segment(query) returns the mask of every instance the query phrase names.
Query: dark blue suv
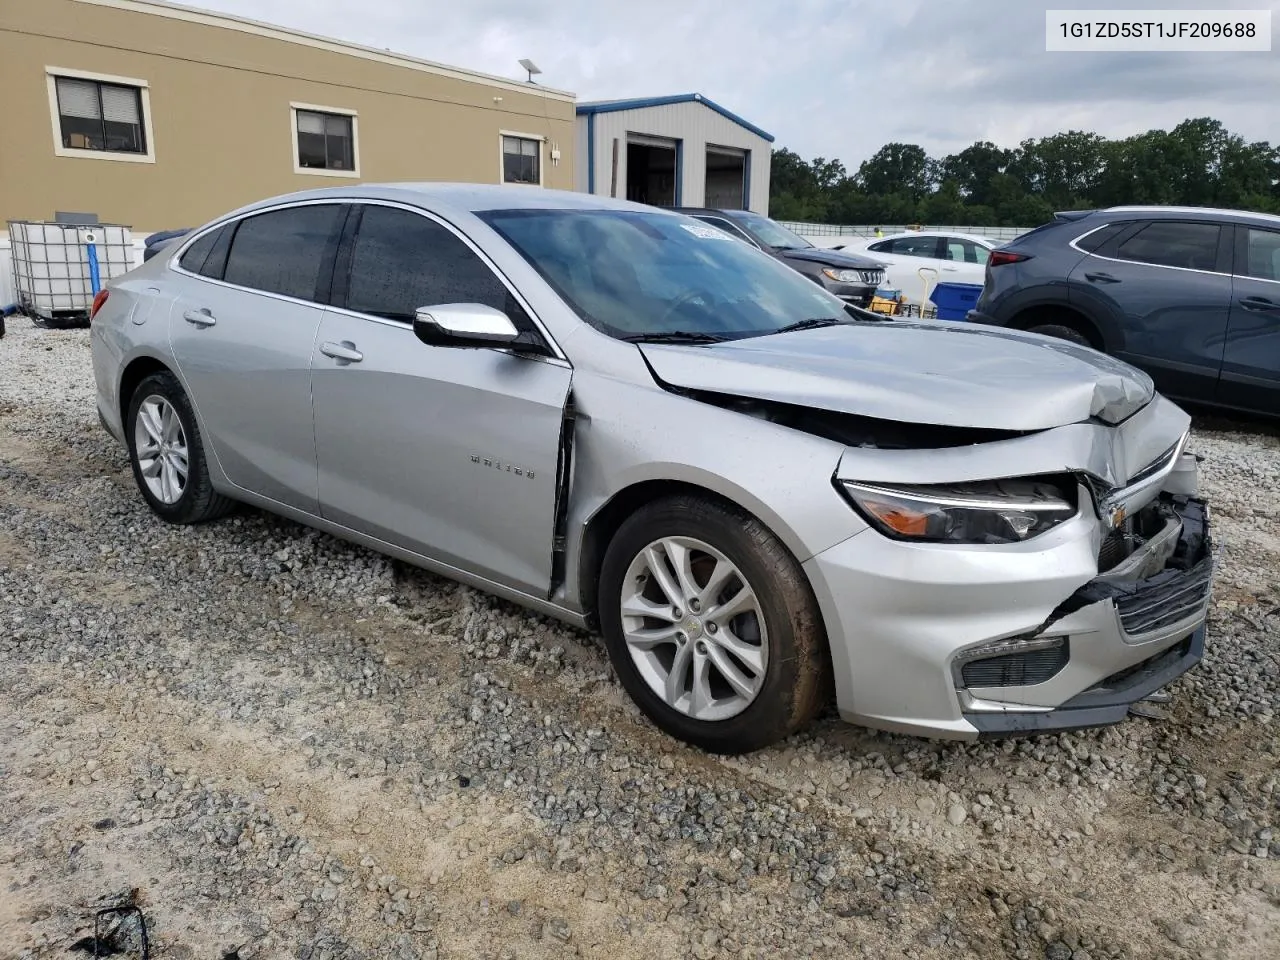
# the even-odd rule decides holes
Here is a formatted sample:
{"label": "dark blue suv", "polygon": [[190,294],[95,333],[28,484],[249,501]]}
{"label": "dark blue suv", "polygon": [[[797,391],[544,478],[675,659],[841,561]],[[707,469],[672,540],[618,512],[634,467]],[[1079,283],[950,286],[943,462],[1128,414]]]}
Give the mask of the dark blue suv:
{"label": "dark blue suv", "polygon": [[1086,344],[1127,361],[1149,373],[1162,393],[1182,400],[1271,415],[1280,415],[1280,217],[1239,211],[1174,207],[1116,207],[1103,210],[1058,213],[1054,220],[993,251],[987,264],[984,289],[969,321],[1033,331]]}

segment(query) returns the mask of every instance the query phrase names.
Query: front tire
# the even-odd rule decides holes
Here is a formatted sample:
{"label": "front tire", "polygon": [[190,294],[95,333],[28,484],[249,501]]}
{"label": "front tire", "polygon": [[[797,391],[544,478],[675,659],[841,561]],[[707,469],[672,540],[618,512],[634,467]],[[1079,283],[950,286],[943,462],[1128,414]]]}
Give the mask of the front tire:
{"label": "front tire", "polygon": [[200,431],[188,397],[176,378],[170,372],[159,372],[142,379],[131,397],[124,431],[135,481],[151,509],[165,521],[176,524],[193,524],[218,518],[230,512],[235,502],[214,492],[205,457]]}
{"label": "front tire", "polygon": [[608,652],[621,683],[646,716],[670,735],[713,753],[738,754],[760,749],[790,735],[813,719],[830,693],[830,663],[820,611],[802,570],[785,546],[756,518],[703,497],[681,495],[648,504],[622,524],[605,553],[599,591],[600,619]]}
{"label": "front tire", "polygon": [[1089,347],[1093,346],[1088,337],[1075,328],[1060,324],[1046,324],[1029,328],[1028,332],[1035,333],[1060,339],[1083,346]]}

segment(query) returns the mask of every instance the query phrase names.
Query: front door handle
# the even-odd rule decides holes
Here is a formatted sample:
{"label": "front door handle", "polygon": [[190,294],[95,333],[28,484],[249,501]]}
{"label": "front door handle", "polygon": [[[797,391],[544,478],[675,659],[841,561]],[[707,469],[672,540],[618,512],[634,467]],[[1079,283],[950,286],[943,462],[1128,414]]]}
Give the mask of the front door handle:
{"label": "front door handle", "polygon": [[1091,272],[1084,275],[1087,280],[1096,283],[1116,283],[1121,281],[1109,274],[1100,272]]}
{"label": "front door handle", "polygon": [[1240,300],[1238,304],[1246,310],[1255,311],[1280,311],[1280,304],[1263,297],[1248,297]]}
{"label": "front door handle", "polygon": [[216,320],[208,308],[201,308],[198,310],[189,310],[185,312],[183,316],[186,321],[199,327],[206,327],[213,326],[216,322]]}
{"label": "front door handle", "polygon": [[350,341],[344,341],[340,343],[330,342],[324,342],[320,348],[321,353],[337,360],[341,363],[352,363],[362,361],[364,355],[355,348],[355,344]]}

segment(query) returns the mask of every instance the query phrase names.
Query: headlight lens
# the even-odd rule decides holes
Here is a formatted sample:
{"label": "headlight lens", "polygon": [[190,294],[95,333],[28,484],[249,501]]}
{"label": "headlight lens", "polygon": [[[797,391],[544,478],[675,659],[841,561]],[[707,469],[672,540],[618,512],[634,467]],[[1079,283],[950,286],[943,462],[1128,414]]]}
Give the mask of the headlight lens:
{"label": "headlight lens", "polygon": [[859,272],[855,270],[830,268],[823,268],[822,272],[825,276],[834,281],[849,283],[857,283],[862,282],[862,278]]}
{"label": "headlight lens", "polygon": [[883,534],[895,539],[925,542],[981,544],[1004,544],[1026,541],[1077,515],[1077,484],[1069,478],[1030,478],[979,482],[945,486],[887,486],[840,481],[840,487],[868,521]]}

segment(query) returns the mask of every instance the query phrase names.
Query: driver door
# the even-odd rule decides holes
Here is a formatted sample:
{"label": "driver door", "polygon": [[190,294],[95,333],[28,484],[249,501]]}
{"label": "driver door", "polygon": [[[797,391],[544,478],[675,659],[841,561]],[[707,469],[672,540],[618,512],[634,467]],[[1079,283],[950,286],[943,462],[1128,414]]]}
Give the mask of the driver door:
{"label": "driver door", "polygon": [[516,354],[504,349],[426,345],[414,335],[412,320],[417,307],[445,303],[482,303],[502,310],[523,330],[533,325],[503,281],[462,237],[426,214],[400,206],[357,203],[339,255],[332,300],[316,338],[312,377],[321,513],[325,518],[375,538],[533,595],[545,595],[550,584],[561,426],[572,373],[566,361]]}

